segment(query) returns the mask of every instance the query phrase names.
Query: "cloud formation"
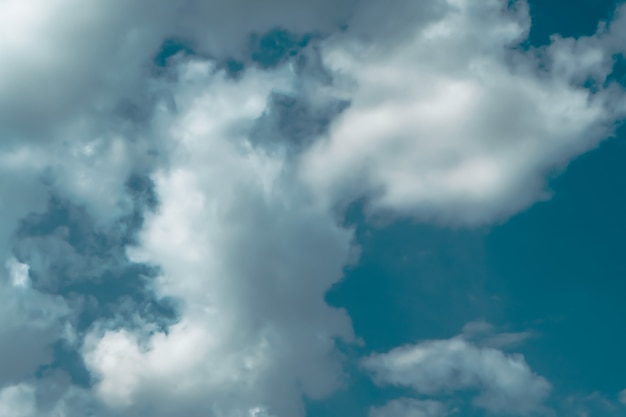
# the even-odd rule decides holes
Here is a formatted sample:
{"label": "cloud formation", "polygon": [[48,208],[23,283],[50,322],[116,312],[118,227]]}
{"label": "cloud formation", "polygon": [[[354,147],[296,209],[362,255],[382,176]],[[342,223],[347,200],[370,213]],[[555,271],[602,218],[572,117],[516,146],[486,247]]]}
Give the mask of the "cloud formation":
{"label": "cloud formation", "polygon": [[[324,294],[343,277],[343,268],[358,259],[358,243],[343,223],[344,208],[364,198],[371,216],[402,216],[448,224],[471,226],[500,221],[546,196],[545,178],[608,136],[626,111],[623,89],[609,79],[626,25],[623,12],[590,38],[554,39],[548,47],[528,50],[521,47],[531,24],[525,2],[451,0],[395,1],[390,5],[368,0],[320,1],[149,1],[6,0],[0,3],[0,53],[6,62],[0,69],[0,259],[4,268],[0,274],[0,414],[14,417],[67,416],[127,416],[297,417],[305,415],[305,401],[325,398],[347,383],[340,345],[358,343],[347,312],[327,305]],[[528,334],[491,335],[488,328],[478,343],[468,337],[420,343],[368,358],[365,363],[380,382],[407,386],[424,395],[472,388],[481,391],[473,403],[489,411],[525,414],[540,410],[551,384],[531,371],[522,357],[498,351]],[[261,64],[250,40],[277,29],[310,39],[268,66]],[[438,416],[446,407],[435,402],[403,398],[371,411],[371,416]],[[58,351],[72,351],[88,380],[81,385],[56,366]],[[120,284],[127,293],[111,298],[108,314],[95,307],[105,298],[86,284]],[[154,59],[173,38],[186,47],[159,63]],[[167,299],[177,308],[175,314],[157,313]],[[145,314],[137,297],[154,307]],[[76,232],[69,223],[78,223],[89,232]]]}
{"label": "cloud formation", "polygon": [[[184,415],[204,415],[209,409],[217,416],[253,415],[251,410],[268,408],[272,415],[303,415],[300,392],[310,398],[322,398],[341,384],[342,374],[334,348],[336,337],[350,343],[353,339],[350,321],[344,312],[328,307],[323,300],[325,291],[342,276],[342,269],[351,254],[351,233],[339,227],[332,217],[308,204],[307,195],[290,178],[289,161],[251,148],[246,136],[264,110],[269,93],[291,78],[282,68],[271,74],[251,72],[235,82],[206,62],[193,60],[183,67],[176,97],[177,111],[174,115],[165,109],[159,116],[176,148],[166,169],[155,172],[154,179],[161,204],[157,213],[148,217],[137,246],[130,249],[131,259],[160,266],[162,274],[155,283],[158,296],[172,296],[183,302],[180,321],[163,333],[148,334],[112,328],[88,337],[84,350],[87,365],[98,379],[96,391],[105,403],[128,410],[129,415],[172,415],[184,404]],[[171,380],[183,381],[176,390],[171,390]]]}
{"label": "cloud formation", "polygon": [[[551,384],[542,377],[533,373],[522,356],[518,354],[508,355],[497,349],[486,347],[479,347],[467,341],[462,336],[446,340],[432,340],[397,348],[387,353],[373,355],[363,360],[363,366],[371,373],[378,384],[408,387],[412,389],[418,394],[431,396],[444,394],[449,395],[459,391],[477,391],[478,395],[472,401],[475,406],[496,414],[525,415],[544,411],[543,403],[551,391]],[[394,409],[400,406],[393,403],[387,406]]]}
{"label": "cloud formation", "polygon": [[612,132],[614,122],[622,118],[626,109],[621,88],[610,85],[594,93],[580,84],[590,80],[602,84],[611,70],[614,48],[612,35],[602,31],[590,38],[556,40],[545,50],[524,50],[518,47],[528,33],[530,22],[526,5],[521,1],[511,8],[504,7],[504,2],[458,0],[450,2],[444,14],[415,27],[402,38],[391,43],[361,42],[345,34],[328,39],[324,53],[324,63],[334,71],[345,76],[354,85],[348,95],[352,105],[336,119],[327,137],[317,142],[305,161],[302,175],[333,202],[367,196],[373,213],[402,215],[444,223],[475,225],[501,220],[547,196],[544,179],[555,170],[563,168],[570,159],[595,146]]}

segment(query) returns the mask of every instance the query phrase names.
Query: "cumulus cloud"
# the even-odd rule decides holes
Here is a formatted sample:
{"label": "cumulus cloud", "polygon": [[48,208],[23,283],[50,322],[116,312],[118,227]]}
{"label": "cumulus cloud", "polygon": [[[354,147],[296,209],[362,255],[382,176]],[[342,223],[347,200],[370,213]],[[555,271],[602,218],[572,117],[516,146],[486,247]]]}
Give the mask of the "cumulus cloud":
{"label": "cumulus cloud", "polygon": [[0,391],[0,412],[3,416],[12,417],[32,417],[36,414],[34,389],[26,384],[19,384],[6,387]]}
{"label": "cumulus cloud", "polygon": [[501,1],[476,2],[467,0],[454,0],[442,17],[417,26],[405,37],[391,44],[359,41],[347,35],[339,35],[328,40],[324,52],[324,63],[354,84],[347,94],[352,105],[333,124],[327,138],[317,142],[305,161],[300,175],[318,188],[321,196],[334,202],[368,196],[371,213],[383,215],[389,213],[445,223],[475,225],[503,219],[546,196],[545,176],[562,167],[573,157],[595,146],[612,132],[614,122],[624,116],[625,106],[621,88],[610,85],[593,93],[579,84],[582,80],[597,79],[600,85],[612,67],[613,46],[603,31],[592,38],[557,40],[546,50],[525,51],[516,47],[528,33],[530,21],[525,3],[518,2],[510,9]]}
{"label": "cumulus cloud", "polygon": [[363,360],[363,366],[371,373],[378,384],[409,387],[419,394],[430,395],[449,394],[460,391],[476,390],[480,393],[473,400],[474,405],[497,414],[526,415],[544,410],[543,403],[551,391],[551,384],[542,377],[534,374],[520,354],[508,355],[497,349],[477,346],[467,341],[462,336],[446,340],[432,340],[397,348],[387,353],[373,355]]}
{"label": "cumulus cloud", "polygon": [[[130,415],[170,415],[184,404],[186,416],[203,415],[210,409],[216,415],[246,415],[259,406],[273,415],[295,416],[304,414],[300,395],[318,399],[332,392],[343,379],[334,347],[336,338],[353,341],[350,321],[345,313],[325,305],[323,298],[327,288],[342,277],[342,268],[351,257],[351,232],[341,228],[328,213],[308,204],[308,194],[292,181],[290,162],[259,148],[252,148],[245,138],[265,109],[267,95],[274,89],[289,90],[289,69],[279,69],[277,73],[250,73],[235,82],[206,62],[193,60],[183,68],[177,97],[177,114],[166,111],[159,115],[176,145],[167,168],[153,174],[161,204],[156,214],[148,217],[137,246],[130,249],[132,260],[159,265],[163,273],[156,282],[158,295],[175,297],[183,302],[180,321],[163,333],[149,335],[114,329],[90,335],[83,350],[88,368],[98,377],[96,391],[105,403],[127,410]],[[172,391],[171,380],[183,381]]]}

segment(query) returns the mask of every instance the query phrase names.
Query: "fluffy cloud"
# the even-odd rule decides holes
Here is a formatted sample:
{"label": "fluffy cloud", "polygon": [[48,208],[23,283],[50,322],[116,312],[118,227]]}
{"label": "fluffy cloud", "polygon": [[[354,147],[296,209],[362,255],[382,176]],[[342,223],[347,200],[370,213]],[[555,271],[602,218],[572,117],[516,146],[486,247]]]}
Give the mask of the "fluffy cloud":
{"label": "fluffy cloud", "polygon": [[33,388],[26,384],[20,384],[7,387],[0,391],[0,412],[3,416],[12,417],[32,417],[36,415],[35,400],[35,393]]}
{"label": "fluffy cloud", "polygon": [[[342,374],[334,348],[336,338],[353,341],[350,321],[344,312],[326,306],[323,297],[327,289],[342,276],[342,269],[351,255],[351,233],[339,227],[333,217],[309,204],[309,196],[292,181],[290,162],[261,148],[252,148],[245,138],[265,109],[267,97],[273,89],[290,90],[288,68],[269,74],[251,72],[236,82],[208,63],[194,60],[184,66],[176,99],[178,111],[173,115],[163,107],[162,122],[175,147],[168,167],[153,174],[161,204],[157,213],[148,217],[138,245],[129,251],[134,260],[158,265],[163,272],[156,282],[157,295],[175,297],[182,302],[180,321],[163,333],[147,334],[117,328],[90,335],[83,350],[88,367],[99,380],[96,390],[101,399],[112,407],[126,410],[127,415],[169,415],[184,405],[184,415],[205,415],[208,409],[218,416],[253,415],[251,410],[262,409],[279,416],[303,416],[302,394],[310,398],[322,398],[341,384]],[[173,390],[172,381],[180,381]]]}
{"label": "fluffy cloud", "polygon": [[[545,176],[566,165],[571,158],[593,147],[612,132],[614,122],[623,117],[626,108],[621,87],[601,85],[612,67],[612,38],[602,31],[592,38],[557,40],[545,50],[524,51],[516,47],[530,30],[527,9],[523,2],[516,2],[514,8],[507,8],[504,1],[484,1],[454,0],[442,17],[415,27],[406,37],[391,44],[357,41],[348,35],[339,35],[328,40],[324,49],[324,63],[354,86],[346,86],[351,106],[333,123],[327,138],[318,142],[307,157],[301,175],[319,189],[320,197],[346,203],[360,196],[368,196],[371,211],[377,214],[393,213],[425,220],[466,225],[475,225],[505,218],[546,196]],[[595,79],[601,87],[594,94],[579,83]]]}
{"label": "fluffy cloud", "polygon": [[[307,2],[275,1],[273,7],[243,1],[233,2],[188,0],[175,3],[168,1],[98,1],[87,4],[77,0],[27,1],[6,0],[0,6],[0,53],[5,64],[0,69],[0,159],[11,167],[20,167],[16,175],[22,178],[22,193],[31,193],[45,201],[45,193],[40,192],[42,176],[52,184],[53,191],[89,209],[93,215],[109,223],[122,214],[128,204],[123,185],[130,174],[148,171],[166,155],[149,126],[154,104],[162,93],[155,87],[153,59],[168,38],[182,38],[192,44],[197,52],[222,58],[246,56],[251,33],[263,33],[276,27],[285,27],[302,33],[324,27],[329,31],[350,12],[353,2],[347,1],[336,7],[329,2]],[[40,202],[38,207],[23,207],[22,213],[44,207]]]}
{"label": "fluffy cloud", "polygon": [[494,348],[476,346],[460,336],[446,340],[433,340],[397,348],[387,353],[373,355],[363,360],[363,366],[371,373],[378,384],[411,387],[416,393],[428,395],[448,394],[468,390],[478,390],[479,394],[473,401],[474,405],[497,414],[525,415],[543,410],[543,402],[551,391],[551,386],[544,378],[533,373],[520,354],[508,355]]}
{"label": "fluffy cloud", "polygon": [[[345,0],[341,2],[276,0],[262,4],[246,0],[228,1],[186,0],[174,3],[165,0],[97,1],[88,4],[77,0],[5,0],[0,6],[0,53],[5,63],[0,70],[0,132],[4,135],[3,144],[27,140],[45,142],[54,137],[67,138],[67,129],[85,135],[84,128],[97,128],[96,135],[123,123],[110,113],[134,113],[134,118],[147,119],[155,92],[150,86],[151,62],[165,40],[175,38],[189,42],[198,53],[225,58],[243,58],[249,51],[250,34],[262,34],[278,27],[298,33],[323,33],[335,30],[350,17],[361,0]],[[85,142],[92,142],[97,137],[90,137]]]}

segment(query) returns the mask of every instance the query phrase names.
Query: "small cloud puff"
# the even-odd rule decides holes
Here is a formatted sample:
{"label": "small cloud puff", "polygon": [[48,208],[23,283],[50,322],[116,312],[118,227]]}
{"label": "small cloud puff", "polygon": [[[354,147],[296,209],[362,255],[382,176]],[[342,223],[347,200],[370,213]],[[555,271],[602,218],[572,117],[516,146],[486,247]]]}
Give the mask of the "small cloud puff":
{"label": "small cloud puff", "polygon": [[473,405],[496,414],[503,413],[522,416],[545,411],[544,403],[551,391],[551,384],[544,378],[532,372],[522,355],[516,354],[506,354],[492,347],[480,347],[459,336],[446,340],[430,340],[397,348],[385,353],[372,355],[362,362],[363,367],[371,374],[375,382],[380,385],[389,385],[412,388],[419,395],[433,396],[450,395],[459,391],[476,390],[480,393],[473,400]]}

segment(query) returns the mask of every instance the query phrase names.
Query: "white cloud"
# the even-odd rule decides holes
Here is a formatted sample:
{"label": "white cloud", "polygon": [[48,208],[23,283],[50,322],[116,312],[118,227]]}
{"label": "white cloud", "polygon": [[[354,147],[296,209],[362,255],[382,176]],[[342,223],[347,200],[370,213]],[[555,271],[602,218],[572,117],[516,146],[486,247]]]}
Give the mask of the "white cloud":
{"label": "white cloud", "polygon": [[45,142],[56,136],[66,137],[66,129],[87,124],[106,130],[112,127],[110,114],[124,102],[139,106],[144,112],[156,92],[150,89],[150,61],[157,53],[163,41],[169,38],[180,38],[192,44],[199,53],[214,56],[239,58],[247,53],[249,37],[251,33],[263,33],[277,27],[298,32],[327,32],[335,29],[351,15],[361,0],[329,1],[306,1],[274,0],[270,3],[260,3],[247,0],[217,0],[211,1],[185,0],[178,2],[163,0],[111,0],[86,3],[79,0],[5,0],[0,5],[0,52],[5,63],[0,70],[0,130],[7,139],[3,142],[31,140]]}
{"label": "white cloud", "polygon": [[58,372],[52,372],[43,378],[27,379],[23,382],[13,385],[8,385],[0,389],[0,414],[4,417],[83,417],[88,416],[109,417],[116,417],[99,408],[88,389],[78,387],[71,385],[68,376]]}
{"label": "white cloud", "polygon": [[[123,186],[130,173],[149,170],[167,156],[167,150],[161,148],[149,126],[152,109],[161,92],[153,86],[152,61],[165,39],[181,37],[201,53],[219,57],[241,56],[247,53],[249,36],[253,32],[263,33],[276,27],[303,31],[335,28],[349,14],[357,0],[304,2],[278,0],[269,4],[246,1],[172,1],[120,0],[85,2],[77,0],[5,0],[0,5],[0,52],[4,63],[0,69],[0,160],[10,159],[27,164],[19,169],[24,181],[22,193],[41,188],[41,176],[51,181],[53,190],[77,204],[86,206],[90,213],[107,224],[124,214],[128,203]],[[136,110],[137,116],[126,115],[128,108]],[[34,193],[45,201],[45,193]]]}
{"label": "white cloud", "polygon": [[448,414],[445,408],[441,403],[434,401],[422,401],[404,398],[403,399],[393,400],[381,407],[374,407],[370,410],[369,417],[442,417]]}
{"label": "white cloud", "polygon": [[623,389],[618,395],[618,399],[622,404],[626,405],[626,389]]}
{"label": "white cloud", "polygon": [[[347,203],[361,196],[368,196],[371,211],[375,214],[389,213],[446,223],[475,225],[503,219],[546,197],[545,177],[554,170],[564,167],[571,158],[594,147],[611,133],[614,122],[624,116],[626,108],[622,91],[614,86],[593,94],[576,83],[584,78],[596,77],[601,82],[611,68],[613,48],[605,37],[576,40],[558,40],[547,49],[551,58],[539,58],[540,51],[524,51],[512,48],[528,33],[529,21],[525,4],[518,1],[516,11],[506,9],[504,1],[493,0],[482,2],[455,0],[443,16],[415,28],[409,36],[392,44],[356,41],[348,35],[339,35],[327,41],[323,50],[326,64],[337,74],[353,84],[345,93],[352,105],[334,122],[327,139],[318,141],[307,157],[300,175],[319,189],[320,198]],[[548,67],[542,69],[538,63],[540,59]]]}
{"label": "white cloud", "polygon": [[461,337],[445,340],[431,340],[394,349],[387,353],[373,355],[363,360],[363,366],[371,373],[378,384],[410,387],[417,393],[427,395],[451,394],[458,391],[471,390],[478,390],[479,394],[473,401],[474,405],[497,414],[526,415],[544,410],[543,402],[551,391],[551,386],[544,378],[533,373],[522,356],[518,354],[508,355],[494,348],[476,346]]}
{"label": "white cloud", "polygon": [[[591,39],[557,39],[546,54],[552,63],[547,73],[538,72],[533,53],[512,52],[508,47],[524,37],[530,24],[523,1],[516,12],[504,12],[504,2],[435,1],[416,3],[397,0],[394,7],[381,7],[379,2],[348,0],[339,3],[276,1],[270,6],[245,2],[172,2],[114,1],[85,4],[74,0],[3,1],[0,50],[7,63],[0,72],[0,113],[4,147],[28,156],[37,174],[46,169],[54,175],[57,191],[87,206],[96,216],[110,220],[124,210],[123,182],[134,168],[148,169],[156,162],[149,154],[161,150],[149,128],[144,137],[115,113],[124,102],[136,105],[148,120],[154,99],[159,93],[146,70],[164,38],[181,36],[208,54],[241,53],[248,35],[281,26],[295,31],[330,31],[342,22],[348,22],[348,31],[327,41],[322,48],[326,65],[354,81],[359,87],[347,96],[353,104],[333,126],[328,144],[320,143],[307,159],[303,173],[332,204],[338,199],[346,203],[365,194],[370,195],[372,208],[379,212],[387,210],[418,218],[474,225],[506,217],[544,196],[543,178],[550,170],[564,166],[569,159],[594,146],[610,132],[611,123],[622,114],[623,104],[608,90],[593,96],[568,84],[592,75],[601,81],[611,69],[611,57],[619,48],[618,39],[624,25],[622,12],[614,24]],[[23,142],[39,143],[34,149]]]}
{"label": "white cloud", "polygon": [[26,384],[15,385],[9,386],[0,390],[0,415],[7,417],[33,417],[36,415],[35,396],[35,392],[33,388]]}
{"label": "white cloud", "polygon": [[[222,416],[239,412],[262,415],[268,407],[290,417],[302,413],[302,394],[312,398],[325,396],[342,383],[342,373],[334,346],[336,338],[353,339],[348,315],[324,304],[324,291],[342,276],[342,268],[351,253],[351,233],[338,227],[330,214],[309,209],[305,194],[283,174],[284,161],[250,149],[244,138],[264,110],[270,89],[292,76],[288,70],[272,75],[257,74],[239,82],[226,80],[224,74],[211,75],[206,63],[188,64],[182,87],[174,85],[179,113],[133,122],[116,113],[127,100],[149,113],[160,92],[153,92],[147,67],[165,38],[190,35],[195,50],[212,54],[242,56],[250,33],[280,26],[300,31],[336,27],[340,19],[327,12],[348,13],[351,2],[277,2],[273,5],[224,2],[96,2],[89,5],[72,0],[2,2],[1,6],[0,52],[7,62],[0,70],[0,133],[5,139],[0,147],[3,174],[0,190],[12,199],[3,205],[3,221],[0,227],[3,258],[11,253],[10,240],[23,216],[43,210],[51,192],[87,209],[98,222],[101,233],[129,210],[124,184],[133,171],[145,172],[168,160],[155,175],[163,202],[160,213],[146,227],[144,247],[135,254],[163,268],[164,276],[158,284],[159,295],[177,297],[185,304],[180,323],[147,339],[126,329],[94,332],[85,345],[85,357],[95,376],[102,377],[97,393],[112,407],[130,407],[128,413],[161,405],[150,414],[206,414],[207,407]],[[64,327],[64,302],[30,287],[27,274],[17,269],[1,278],[14,288],[1,294],[11,301],[2,304],[1,338],[16,342],[2,345],[3,380],[28,378],[38,366],[51,361],[50,348]],[[45,324],[31,332],[33,303],[45,310]],[[179,392],[170,390],[172,376],[185,381]],[[225,103],[214,103],[214,88],[221,91]],[[171,399],[181,399],[188,407],[187,413]],[[199,207],[188,200],[196,194]],[[116,379],[115,372],[121,372],[128,377]],[[164,236],[158,229],[171,228]]]}
{"label": "white cloud", "polygon": [[167,332],[148,335],[121,329],[93,333],[84,347],[85,363],[100,381],[95,390],[104,402],[131,415],[170,415],[174,412],[192,416],[212,410],[216,416],[246,415],[259,407],[279,416],[303,416],[302,396],[321,399],[343,383],[334,339],[354,340],[348,315],[325,304],[324,295],[328,288],[342,276],[342,268],[350,258],[352,233],[338,226],[332,214],[309,204],[307,192],[292,180],[290,162],[283,157],[249,145],[245,137],[265,108],[268,95],[274,89],[288,90],[291,77],[288,67],[273,73],[248,72],[238,81],[230,80],[206,62],[192,61],[182,71],[182,82],[176,98],[179,113],[160,116],[174,147],[169,166],[154,175],[161,206],[156,214],[149,217],[138,247],[130,249],[132,259],[159,265],[163,272],[156,284],[159,296],[174,296],[183,303],[180,322],[170,327]]}

